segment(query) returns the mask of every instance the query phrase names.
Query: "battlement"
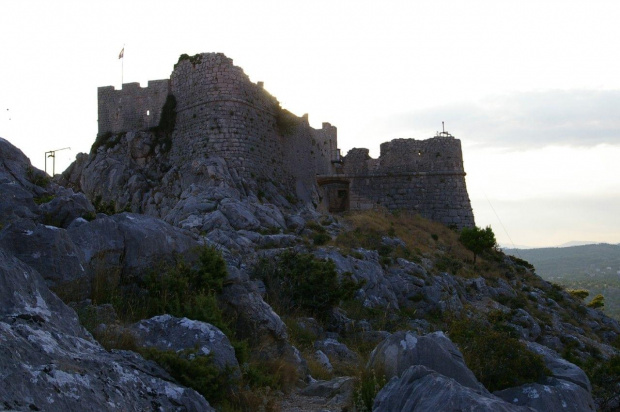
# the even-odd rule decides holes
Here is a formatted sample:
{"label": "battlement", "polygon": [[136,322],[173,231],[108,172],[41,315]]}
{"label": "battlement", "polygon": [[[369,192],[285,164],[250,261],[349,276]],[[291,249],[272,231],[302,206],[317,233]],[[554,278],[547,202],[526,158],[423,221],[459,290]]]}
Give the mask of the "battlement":
{"label": "battlement", "polygon": [[333,198],[346,196],[346,209],[357,210],[371,209],[380,205],[391,210],[407,210],[416,212],[427,218],[457,227],[474,226],[474,218],[466,188],[460,140],[448,135],[441,135],[425,140],[405,139],[396,139],[380,145],[380,156],[376,159],[370,157],[368,148],[355,148],[349,151],[343,159],[343,173],[338,176],[323,176],[319,179],[327,184],[325,205],[328,209],[341,208],[342,201]]}
{"label": "battlement", "polygon": [[124,83],[119,91],[112,86],[98,87],[98,109],[99,135],[107,133],[118,133],[128,131],[149,129],[158,125],[161,115],[161,110],[170,91],[170,80],[149,81],[147,87],[142,88],[139,83]]}
{"label": "battlement", "polygon": [[[311,128],[307,113],[299,117],[282,108],[276,98],[265,90],[263,82],[253,83],[240,67],[234,66],[233,60],[220,53],[204,53],[193,56],[181,55],[169,79],[150,81],[144,89],[137,83],[124,84],[119,91],[111,86],[98,88],[99,134],[125,132],[150,129],[159,125],[163,107],[170,94],[176,103],[174,128],[171,135],[170,157],[179,164],[190,164],[195,158],[216,156],[225,160],[228,167],[244,180],[244,190],[248,187],[257,193],[258,182],[271,182],[306,203],[320,201],[326,210],[335,211],[373,208],[379,205],[389,208],[416,211],[429,218],[460,227],[473,225],[473,216],[466,189],[460,141],[445,131],[428,140],[398,139],[381,144],[380,155],[377,159],[370,158],[368,149],[353,149],[343,158],[337,145],[337,128],[325,121],[320,129]],[[322,199],[316,199],[317,192]]]}

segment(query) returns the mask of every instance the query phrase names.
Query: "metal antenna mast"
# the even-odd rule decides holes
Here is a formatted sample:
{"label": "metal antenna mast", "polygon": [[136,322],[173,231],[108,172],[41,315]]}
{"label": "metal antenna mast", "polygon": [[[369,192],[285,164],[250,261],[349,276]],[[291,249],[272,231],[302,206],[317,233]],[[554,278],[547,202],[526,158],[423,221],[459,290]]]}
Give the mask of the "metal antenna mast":
{"label": "metal antenna mast", "polygon": [[57,151],[68,150],[72,149],[69,147],[65,147],[67,148],[58,149],[45,152],[45,171],[47,174],[47,158],[51,157],[53,160],[52,176],[56,175],[55,174],[55,156]]}

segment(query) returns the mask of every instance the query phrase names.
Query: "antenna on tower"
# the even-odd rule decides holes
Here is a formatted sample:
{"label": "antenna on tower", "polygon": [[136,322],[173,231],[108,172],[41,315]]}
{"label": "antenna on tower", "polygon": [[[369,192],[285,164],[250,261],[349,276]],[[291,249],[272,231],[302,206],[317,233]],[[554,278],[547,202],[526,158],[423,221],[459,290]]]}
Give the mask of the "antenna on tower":
{"label": "antenna on tower", "polygon": [[437,132],[437,133],[436,137],[455,137],[450,134],[450,133],[445,130],[445,124],[443,120],[442,122],[442,132]]}

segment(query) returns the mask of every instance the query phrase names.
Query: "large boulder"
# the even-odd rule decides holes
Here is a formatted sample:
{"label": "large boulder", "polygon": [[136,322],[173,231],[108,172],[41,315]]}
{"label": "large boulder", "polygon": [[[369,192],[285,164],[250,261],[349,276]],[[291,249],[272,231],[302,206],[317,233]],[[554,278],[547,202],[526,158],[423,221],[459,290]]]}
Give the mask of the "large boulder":
{"label": "large boulder", "polygon": [[237,330],[241,337],[249,339],[252,346],[256,347],[269,348],[274,346],[278,346],[286,342],[288,338],[287,327],[276,312],[264,301],[262,297],[252,284],[243,282],[245,283],[235,283],[224,287],[222,294],[222,298],[229,310],[237,320]]}
{"label": "large boulder", "polygon": [[44,223],[53,224],[54,226],[66,228],[77,218],[86,217],[95,217],[95,209],[92,204],[88,200],[83,193],[75,193],[70,189],[66,189],[59,186],[54,188],[53,198],[48,202],[40,204],[39,209]]}
{"label": "large boulder", "polygon": [[443,332],[436,332],[421,336],[409,331],[400,331],[388,337],[373,350],[368,364],[376,373],[385,375],[388,379],[402,375],[410,367],[416,365],[422,365],[447,377],[453,379],[461,385],[479,392],[486,392],[483,386],[478,382],[473,373],[466,366],[462,355],[456,346],[447,338]]}
{"label": "large boulder", "polygon": [[534,342],[526,342],[526,345],[529,350],[542,356],[546,367],[551,372],[551,376],[558,379],[568,381],[578,385],[590,393],[591,389],[591,384],[585,372],[580,368],[574,364],[562,358],[553,350]]}
{"label": "large boulder", "polygon": [[494,392],[495,395],[515,405],[526,406],[538,411],[553,412],[587,412],[596,410],[594,402],[590,393],[582,387],[569,381],[553,378],[547,378],[543,384],[539,383],[535,383],[527,384],[517,387]]}
{"label": "large boulder", "polygon": [[338,367],[338,366],[347,368],[354,369],[359,362],[359,356],[345,345],[332,338],[328,338],[323,340],[319,340],[314,343],[314,348],[327,356],[331,365]]}
{"label": "large boulder", "polygon": [[42,196],[48,193],[44,187],[48,185],[49,177],[43,172],[32,167],[29,159],[18,149],[5,139],[0,138],[0,194],[0,225],[5,225],[17,219],[27,218],[32,219],[38,217],[38,207],[34,200],[37,197]]}
{"label": "large boulder", "polygon": [[541,411],[561,411],[572,412],[596,410],[591,393],[591,386],[588,378],[584,371],[577,366],[561,358],[555,351],[534,342],[526,342],[527,348],[533,352],[542,356],[546,367],[551,373],[551,377],[547,377],[543,383],[533,383],[494,392],[495,395],[507,401],[517,405],[528,406]]}
{"label": "large boulder", "polygon": [[235,356],[235,351],[226,335],[219,329],[209,323],[191,320],[186,318],[178,318],[167,315],[163,315],[140,321],[132,325],[130,329],[132,333],[136,338],[136,342],[139,346],[156,348],[157,350],[180,352],[187,350],[194,351],[193,356],[212,356],[213,364],[221,371],[227,371],[234,376],[240,376],[240,370],[238,362]]}
{"label": "large boulder", "polygon": [[72,240],[66,230],[53,226],[38,224],[28,219],[20,219],[9,224],[0,234],[0,246],[41,273],[50,286],[61,285],[83,278],[86,274],[81,257],[81,250]]}
{"label": "large boulder", "polygon": [[173,382],[169,375],[154,363],[146,361],[135,353],[123,351],[107,352],[80,326],[76,314],[49,291],[39,273],[0,248],[0,374],[2,381],[0,388],[0,404],[4,408],[14,410],[112,411],[123,410],[150,410],[154,408],[173,411],[213,411],[207,401],[192,389],[184,388]]}
{"label": "large boulder", "polygon": [[43,274],[49,286],[57,290],[64,289],[70,299],[80,300],[88,297],[90,281],[98,276],[105,276],[109,282],[112,276],[119,276],[123,274],[139,274],[165,263],[173,263],[176,256],[189,254],[200,245],[197,240],[181,229],[172,226],[158,219],[147,216],[127,213],[110,216],[101,214],[94,220],[89,222],[81,218],[74,219],[67,229],[37,223],[29,219],[20,219],[12,222],[0,232],[0,245],[20,259],[33,267]]}
{"label": "large boulder", "polygon": [[373,407],[373,412],[390,412],[463,411],[492,412],[533,412],[531,408],[513,405],[488,393],[480,393],[472,388],[461,385],[455,380],[445,376],[421,365],[408,367],[400,378],[395,376],[388,383],[376,396]]}

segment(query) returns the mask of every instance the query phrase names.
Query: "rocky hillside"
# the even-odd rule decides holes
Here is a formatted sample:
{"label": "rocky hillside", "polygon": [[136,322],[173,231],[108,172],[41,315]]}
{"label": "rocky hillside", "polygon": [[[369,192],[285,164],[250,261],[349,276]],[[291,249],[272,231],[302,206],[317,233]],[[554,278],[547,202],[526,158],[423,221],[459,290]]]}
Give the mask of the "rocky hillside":
{"label": "rocky hillside", "polygon": [[616,319],[620,319],[620,245],[604,244],[589,244],[576,246],[555,248],[517,249],[506,249],[506,253],[522,257],[535,265],[537,273],[544,279],[561,285],[568,289],[584,289],[590,292],[585,301],[590,301],[600,294],[604,297],[604,310],[606,314]]}
{"label": "rocky hillside", "polygon": [[1,410],[162,410],[283,411],[402,410],[569,411],[614,410],[619,403],[620,327],[617,322],[536,276],[528,263],[489,249],[475,262],[454,231],[407,213],[370,212],[337,216],[316,214],[312,202],[293,199],[270,182],[249,183],[237,177],[223,159],[209,158],[175,166],[150,131],[114,136],[83,156],[56,183],[31,166],[27,158],[7,141],[0,138],[0,320]]}

